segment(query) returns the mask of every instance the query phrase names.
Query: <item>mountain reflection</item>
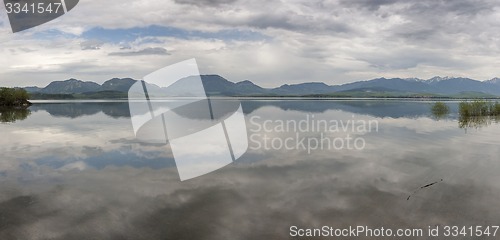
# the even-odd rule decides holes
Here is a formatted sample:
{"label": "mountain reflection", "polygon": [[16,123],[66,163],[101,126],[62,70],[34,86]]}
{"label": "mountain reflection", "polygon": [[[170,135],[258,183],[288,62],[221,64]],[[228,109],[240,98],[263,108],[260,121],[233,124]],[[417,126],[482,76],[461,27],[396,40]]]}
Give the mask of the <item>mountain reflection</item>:
{"label": "mountain reflection", "polygon": [[268,106],[274,106],[284,110],[290,110],[315,113],[321,113],[332,110],[340,110],[356,114],[370,115],[376,117],[387,117],[396,118],[407,117],[414,118],[429,115],[429,107],[425,102],[413,101],[378,100],[352,100],[348,99],[338,100],[320,100],[314,99],[304,100],[298,99],[300,100],[246,100],[242,101],[243,109],[246,114],[252,113],[260,108]]}
{"label": "mountain reflection", "polygon": [[48,112],[51,116],[61,117],[76,118],[84,116],[89,116],[97,114],[101,112],[111,117],[116,118],[130,118],[130,114],[128,104],[128,102],[63,102],[59,103],[36,103],[29,108],[33,111],[44,111]]}
{"label": "mountain reflection", "polygon": [[[11,124],[1,124],[0,153],[0,239],[180,239],[208,239],[290,239],[289,228],[293,226],[308,228],[327,226],[338,228],[361,226],[392,228],[426,228],[437,225],[476,226],[498,225],[500,212],[492,210],[500,197],[499,180],[500,126],[492,125],[485,131],[475,131],[465,135],[455,121],[435,121],[429,111],[429,104],[424,102],[370,101],[263,101],[245,100],[242,104],[246,113],[249,134],[265,134],[272,138],[295,137],[296,131],[284,132],[257,130],[256,125],[265,125],[272,130],[279,121],[293,120],[298,121],[315,114],[315,119],[342,120],[362,119],[380,122],[380,131],[359,134],[366,140],[366,148],[359,151],[318,149],[310,152],[294,149],[250,149],[237,162],[210,174],[181,183],[169,145],[146,144],[136,141],[130,122],[127,102],[39,104],[32,105],[29,119]],[[450,119],[458,119],[456,103],[450,103]],[[438,181],[436,185],[417,191],[421,186]],[[459,119],[467,127],[476,120]],[[309,137],[317,137],[321,132],[304,132]],[[340,137],[339,133],[331,133],[335,137]]]}
{"label": "mountain reflection", "polygon": [[[349,112],[353,114],[362,114],[377,117],[382,117],[400,118],[404,117],[415,118],[425,116],[429,116],[429,108],[427,104],[419,101],[370,100],[317,100],[313,99],[307,100],[277,100],[273,99],[263,100],[251,100],[245,99],[241,101],[243,110],[245,114],[250,114],[261,108],[266,107],[273,106],[285,111],[290,110],[314,113],[322,113],[332,110],[339,110]],[[46,111],[52,116],[73,118],[77,118],[83,116],[89,116],[102,113],[113,118],[130,118],[130,114],[128,102],[124,101],[122,102],[73,102],[51,103],[37,103],[29,108],[33,111]],[[453,108],[457,108],[456,104],[449,104]]]}

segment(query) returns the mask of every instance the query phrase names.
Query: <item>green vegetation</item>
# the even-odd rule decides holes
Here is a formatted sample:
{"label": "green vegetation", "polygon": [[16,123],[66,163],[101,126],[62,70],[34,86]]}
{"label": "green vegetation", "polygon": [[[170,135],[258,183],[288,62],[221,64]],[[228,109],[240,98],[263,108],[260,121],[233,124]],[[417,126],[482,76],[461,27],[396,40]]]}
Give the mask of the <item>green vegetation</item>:
{"label": "green vegetation", "polygon": [[[424,93],[401,92],[391,91],[347,91],[343,92],[338,92],[326,94],[314,94],[298,96],[291,95],[287,97],[303,97],[326,98],[389,98],[387,99],[396,98],[421,99],[498,99],[498,96],[488,94],[472,92],[464,92],[457,94],[448,95],[444,94]],[[281,97],[283,96],[269,95],[269,97]],[[267,95],[263,95],[261,96],[255,96],[258,97],[267,97]]]}
{"label": "green vegetation", "polygon": [[8,108],[4,107],[0,107],[0,123],[3,123],[14,122],[18,120],[23,120],[27,118],[31,113],[32,112],[28,109],[24,108],[14,108],[10,107]]}
{"label": "green vegetation", "polygon": [[435,102],[431,108],[431,111],[434,116],[439,119],[439,118],[443,118],[445,116],[449,114],[449,108],[445,103],[441,102]]}
{"label": "green vegetation", "polygon": [[112,91],[103,91],[99,92],[93,92],[74,94],[54,94],[36,93],[32,93],[31,95],[31,99],[40,100],[67,100],[90,99],[127,99],[128,97],[128,93],[124,92]]}
{"label": "green vegetation", "polygon": [[450,98],[461,99],[493,99],[498,98],[498,96],[490,94],[488,94],[480,92],[475,92],[469,91],[471,92],[462,92],[458,94],[451,95],[449,96]]}
{"label": "green vegetation", "polygon": [[101,91],[99,92],[93,92],[78,94],[73,94],[72,96],[76,99],[127,99],[128,97],[128,93],[124,92],[112,91]]}
{"label": "green vegetation", "polygon": [[29,95],[27,91],[23,89],[17,88],[0,88],[0,107],[15,107],[28,106],[32,104],[27,100],[29,99]]}
{"label": "green vegetation", "polygon": [[481,100],[475,100],[470,102],[468,101],[461,102],[459,105],[459,112],[460,116],[467,117],[493,116],[499,116],[500,114],[500,103],[496,102],[494,103],[489,101]]}
{"label": "green vegetation", "polygon": [[460,116],[459,119],[459,128],[464,129],[474,128],[477,129],[487,126],[491,125],[493,121],[498,122],[500,119],[499,117],[479,116],[472,116],[466,117]]}
{"label": "green vegetation", "polygon": [[470,102],[468,101],[461,102],[459,105],[459,127],[464,129],[471,128],[479,128],[490,125],[493,122],[498,122],[500,119],[500,103],[482,100],[475,100]]}
{"label": "green vegetation", "polygon": [[35,93],[30,93],[30,95],[31,99],[36,100],[68,100],[75,99],[73,95],[69,94],[53,94]]}

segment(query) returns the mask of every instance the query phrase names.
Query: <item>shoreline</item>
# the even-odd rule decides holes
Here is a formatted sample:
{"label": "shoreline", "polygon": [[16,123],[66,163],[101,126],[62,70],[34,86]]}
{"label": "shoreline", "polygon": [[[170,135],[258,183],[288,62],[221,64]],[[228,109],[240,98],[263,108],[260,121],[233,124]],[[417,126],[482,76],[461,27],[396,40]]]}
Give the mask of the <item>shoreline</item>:
{"label": "shoreline", "polygon": [[[336,101],[395,101],[402,100],[406,101],[423,102],[433,102],[438,101],[451,102],[462,101],[477,100],[500,101],[500,98],[424,98],[402,97],[330,97],[296,97],[292,96],[282,97],[249,97],[245,96],[239,97],[232,97],[214,96],[210,99],[226,100],[224,99],[231,100],[280,100],[286,101],[297,100],[304,100],[308,101],[313,100]],[[107,99],[103,98],[103,99],[37,99],[30,100],[30,103],[27,107],[34,104],[57,103],[69,103],[73,102],[77,103],[94,102],[127,102],[130,100],[126,98],[118,99]],[[190,99],[191,98],[166,98],[162,99],[158,99],[158,101],[170,101]],[[136,101],[141,99],[130,99]]]}

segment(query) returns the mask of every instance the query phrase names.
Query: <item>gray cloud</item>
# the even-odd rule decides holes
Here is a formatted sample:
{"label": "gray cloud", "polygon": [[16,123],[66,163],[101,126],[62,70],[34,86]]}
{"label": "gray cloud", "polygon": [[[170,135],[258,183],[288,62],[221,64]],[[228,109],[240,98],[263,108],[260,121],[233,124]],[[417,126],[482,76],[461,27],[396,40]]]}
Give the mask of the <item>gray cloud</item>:
{"label": "gray cloud", "polygon": [[[99,28],[110,29],[132,29],[149,25],[158,25],[179,28],[187,32],[191,30],[222,34],[218,37],[211,34],[196,37],[177,35],[157,37],[168,44],[177,53],[168,58],[173,62],[195,56],[199,60],[201,71],[225,75],[231,80],[249,79],[263,86],[278,86],[283,84],[311,81],[324,81],[330,84],[337,84],[379,77],[410,77],[429,78],[435,75],[459,75],[479,79],[490,79],[498,75],[497,67],[500,55],[500,26],[498,22],[499,3],[493,0],[435,1],[388,0],[280,1],[209,0],[205,1],[181,0],[163,2],[166,8],[158,8],[159,0],[136,5],[136,9],[124,9],[119,6],[102,7],[102,2],[94,1],[82,6],[68,18],[51,26],[59,30],[79,33],[79,29],[71,26],[81,26],[85,29]],[[97,51],[83,54],[79,51],[71,51],[71,39],[62,37],[47,41],[34,38],[28,41],[6,36],[0,44],[5,49],[14,49],[21,45],[28,46],[36,52],[4,52],[14,61],[5,61],[4,83],[15,86],[16,79],[30,79],[28,85],[35,85],[33,78],[46,82],[55,79],[78,78],[102,78],[116,75],[139,78],[161,65],[153,60],[156,56],[170,54],[164,49],[144,49],[152,43],[135,42],[105,43],[112,49],[117,49],[110,56],[151,56],[151,65],[134,62],[142,61],[145,57],[122,62],[113,62],[106,51]],[[252,32],[269,37],[265,39],[228,39],[227,35],[239,32]],[[102,48],[102,43],[81,39],[84,51]],[[116,21],[116,16],[125,16],[135,15],[125,21]],[[409,49],[419,49],[411,54],[403,54]],[[134,46],[134,49],[118,49],[124,46]],[[79,64],[84,65],[85,71],[80,70]],[[134,15],[137,10],[146,14]],[[241,66],[253,66],[250,70]],[[60,59],[55,62],[47,59]]]}
{"label": "gray cloud", "polygon": [[266,13],[260,14],[250,19],[246,24],[250,27],[262,29],[274,28],[275,29],[282,29],[292,31],[296,31],[308,33],[316,33],[331,34],[336,35],[342,33],[352,32],[353,30],[351,26],[347,23],[330,19],[325,19],[324,22],[319,22],[307,16],[302,16],[291,12],[286,13],[274,14]]}
{"label": "gray cloud", "polygon": [[97,40],[88,40],[81,43],[80,44],[82,50],[97,50],[101,49],[102,45],[104,45],[104,42]]}
{"label": "gray cloud", "polygon": [[340,5],[359,8],[364,8],[372,11],[374,10],[378,10],[381,6],[394,4],[400,2],[407,2],[409,1],[393,0],[340,0]]}
{"label": "gray cloud", "polygon": [[173,0],[177,3],[182,4],[186,4],[199,6],[208,7],[216,7],[225,4],[231,4],[236,2],[239,0]]}
{"label": "gray cloud", "polygon": [[383,70],[387,70],[389,71],[394,70],[409,69],[418,67],[420,65],[425,65],[443,67],[449,68],[454,67],[460,67],[464,69],[468,69],[478,65],[470,62],[465,59],[456,59],[447,55],[445,52],[439,53],[426,50],[421,50],[408,48],[395,51],[383,52],[378,52],[374,54],[363,55],[357,56],[357,59],[367,62],[371,66]]}
{"label": "gray cloud", "polygon": [[477,0],[455,1],[439,1],[425,0],[416,2],[408,1],[413,3],[408,9],[409,13],[418,14],[423,14],[429,16],[433,13],[443,13],[455,15],[472,16],[480,14],[484,12],[490,12],[494,11],[494,7],[498,4],[496,1],[488,0]]}
{"label": "gray cloud", "polygon": [[170,54],[165,48],[157,47],[152,47],[143,49],[135,51],[113,52],[108,54],[111,56],[123,56],[125,57],[130,56],[134,56],[153,55],[170,55]]}
{"label": "gray cloud", "polygon": [[410,43],[415,43],[429,45],[433,45],[449,46],[449,43],[455,43],[456,39],[451,38],[461,38],[457,35],[467,36],[473,41],[477,41],[477,37],[481,34],[494,34],[494,29],[498,30],[498,26],[492,25],[492,22],[488,22],[487,16],[494,12],[495,7],[499,4],[493,1],[485,0],[453,1],[425,1],[409,2],[398,8],[389,8],[383,13],[388,15],[399,16],[406,21],[405,23],[387,30],[390,34],[388,36],[396,37],[396,39],[402,39]]}

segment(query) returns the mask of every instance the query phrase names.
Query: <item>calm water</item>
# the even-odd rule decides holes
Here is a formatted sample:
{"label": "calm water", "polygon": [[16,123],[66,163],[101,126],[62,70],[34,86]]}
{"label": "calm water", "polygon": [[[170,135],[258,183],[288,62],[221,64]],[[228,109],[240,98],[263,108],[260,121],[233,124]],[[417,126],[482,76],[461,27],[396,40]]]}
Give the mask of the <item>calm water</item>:
{"label": "calm water", "polygon": [[[181,183],[169,146],[142,143],[134,138],[127,102],[37,103],[30,108],[30,113],[4,113],[0,125],[0,239],[280,239],[290,239],[290,226],[309,228],[327,226],[337,227],[362,226],[393,228],[425,228],[437,225],[477,226],[500,225],[500,147],[500,127],[494,121],[467,129],[459,128],[456,103],[450,102],[451,114],[439,120],[430,114],[430,102],[393,101],[244,100],[242,104],[246,117],[251,147],[237,162],[210,174]],[[280,147],[263,148],[265,139],[297,138],[320,139],[321,131],[298,132],[275,129],[282,122],[308,119],[322,120],[378,122],[377,131],[352,131],[329,132],[327,136],[362,138],[365,144],[363,149],[288,149]],[[420,189],[431,182],[436,184]],[[264,126],[273,130],[258,129]]]}

